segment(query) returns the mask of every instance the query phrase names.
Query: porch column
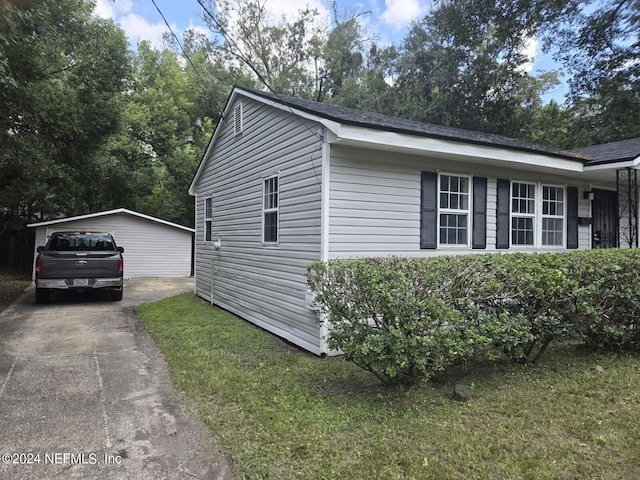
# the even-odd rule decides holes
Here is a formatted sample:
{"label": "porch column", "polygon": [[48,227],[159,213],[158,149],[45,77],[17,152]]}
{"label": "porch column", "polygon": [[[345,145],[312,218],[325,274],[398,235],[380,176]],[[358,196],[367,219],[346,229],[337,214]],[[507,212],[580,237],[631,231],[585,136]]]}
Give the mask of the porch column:
{"label": "porch column", "polygon": [[628,167],[616,171],[617,177],[617,190],[619,206],[619,223],[620,245],[630,248],[638,248],[638,207],[637,170],[633,168]]}

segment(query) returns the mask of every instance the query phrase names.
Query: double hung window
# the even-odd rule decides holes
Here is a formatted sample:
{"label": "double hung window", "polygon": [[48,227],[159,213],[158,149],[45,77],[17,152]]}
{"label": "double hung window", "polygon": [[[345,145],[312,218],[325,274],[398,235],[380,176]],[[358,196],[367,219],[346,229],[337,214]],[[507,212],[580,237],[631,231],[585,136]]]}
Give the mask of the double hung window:
{"label": "double hung window", "polygon": [[565,187],[521,182],[512,182],[511,187],[511,246],[564,246],[565,228]]}
{"label": "double hung window", "polygon": [[512,229],[511,235],[512,237],[511,245],[534,245],[535,235],[536,195],[536,184],[512,182],[512,189],[511,207],[512,217],[511,221]]}
{"label": "double hung window", "polygon": [[212,197],[206,197],[205,199],[204,230],[204,241],[208,242],[212,241],[212,222],[213,208]]}
{"label": "double hung window", "polygon": [[279,238],[278,226],[279,220],[279,179],[277,175],[263,179],[263,243],[274,244],[278,242]]}
{"label": "double hung window", "polygon": [[470,177],[444,174],[439,175],[439,243],[442,245],[469,245],[470,218]]}
{"label": "double hung window", "polygon": [[564,188],[553,186],[543,186],[542,209],[542,224],[541,228],[542,234],[542,245],[557,246],[563,246],[565,219],[564,221],[565,211]]}

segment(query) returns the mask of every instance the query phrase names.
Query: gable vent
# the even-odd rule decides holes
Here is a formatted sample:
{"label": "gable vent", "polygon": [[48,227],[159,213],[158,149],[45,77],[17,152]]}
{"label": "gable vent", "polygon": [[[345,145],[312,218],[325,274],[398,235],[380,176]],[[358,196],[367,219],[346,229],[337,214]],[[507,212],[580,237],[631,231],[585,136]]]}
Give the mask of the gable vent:
{"label": "gable vent", "polygon": [[240,103],[234,107],[234,133],[236,137],[241,134],[243,130],[243,120],[242,103]]}

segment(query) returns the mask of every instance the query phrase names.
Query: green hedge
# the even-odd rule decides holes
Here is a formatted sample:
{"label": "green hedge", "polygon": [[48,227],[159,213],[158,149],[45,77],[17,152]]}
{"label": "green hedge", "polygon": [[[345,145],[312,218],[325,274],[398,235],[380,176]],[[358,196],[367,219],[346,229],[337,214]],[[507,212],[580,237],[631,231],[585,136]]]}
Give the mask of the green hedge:
{"label": "green hedge", "polygon": [[315,298],[316,309],[330,321],[328,343],[331,348],[342,352],[348,360],[371,372],[384,382],[406,384],[429,378],[452,365],[480,357],[495,358],[503,353],[514,360],[537,362],[552,341],[578,339],[595,349],[638,349],[640,345],[640,252],[636,250],[593,250],[580,252],[545,254],[491,254],[420,258],[365,258],[314,263],[308,267],[307,279]]}

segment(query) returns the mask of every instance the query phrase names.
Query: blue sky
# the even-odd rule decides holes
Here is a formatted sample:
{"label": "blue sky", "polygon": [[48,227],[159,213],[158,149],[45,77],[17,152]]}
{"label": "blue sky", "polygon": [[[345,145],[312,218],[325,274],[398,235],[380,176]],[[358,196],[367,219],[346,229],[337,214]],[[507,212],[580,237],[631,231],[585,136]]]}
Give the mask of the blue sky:
{"label": "blue sky", "polygon": [[[400,41],[404,35],[411,20],[422,17],[430,7],[432,0],[338,0],[338,11],[356,10],[370,13],[361,17],[369,21],[369,26],[378,37],[380,43]],[[139,39],[149,40],[158,46],[163,32],[167,30],[162,18],[151,0],[97,0],[96,13],[103,17],[111,18],[120,24],[134,44]],[[193,27],[206,29],[200,15],[202,10],[196,0],[155,0],[155,2],[165,16],[172,28],[178,35],[188,28]],[[292,16],[299,10],[308,6],[316,9],[326,17],[330,16],[331,2],[326,0],[266,0],[267,6],[274,14]]]}
{"label": "blue sky", "polygon": [[[424,17],[431,7],[433,0],[337,0],[338,12],[350,11],[369,12],[362,17],[379,44],[400,43],[413,19]],[[120,24],[134,46],[141,39],[149,41],[158,48],[162,47],[162,34],[168,30],[152,0],[96,0],[96,15],[112,19]],[[157,5],[178,37],[188,28],[195,28],[204,32],[209,32],[200,17],[202,10],[197,0],[154,0]],[[301,9],[307,6],[315,8],[328,19],[331,15],[331,0],[265,0],[270,11],[277,15],[293,16]],[[556,67],[550,59],[541,54],[539,43],[534,39],[530,39],[526,53],[533,60],[527,67],[527,71],[549,70]],[[565,87],[559,87],[545,96],[546,101],[554,97],[561,102]]]}

